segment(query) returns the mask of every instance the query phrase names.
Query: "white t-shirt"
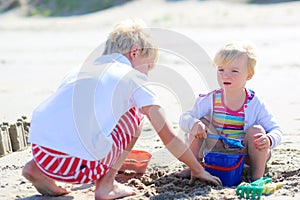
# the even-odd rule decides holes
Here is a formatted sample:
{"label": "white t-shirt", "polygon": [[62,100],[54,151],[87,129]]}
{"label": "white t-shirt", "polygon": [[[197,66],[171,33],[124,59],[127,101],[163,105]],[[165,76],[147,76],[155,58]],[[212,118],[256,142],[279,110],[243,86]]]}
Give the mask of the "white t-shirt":
{"label": "white t-shirt", "polygon": [[147,84],[147,76],[134,69],[133,69],[128,59],[124,56],[120,54],[114,53],[114,54],[102,56],[89,66],[83,67],[78,71],[70,74],[65,78],[55,93],[54,93],[33,111],[30,129],[29,142],[36,144],[69,154],[87,160],[98,160],[106,156],[110,150],[113,142],[112,138],[110,134],[121,116],[134,106],[139,108],[150,105],[160,105],[159,99]]}

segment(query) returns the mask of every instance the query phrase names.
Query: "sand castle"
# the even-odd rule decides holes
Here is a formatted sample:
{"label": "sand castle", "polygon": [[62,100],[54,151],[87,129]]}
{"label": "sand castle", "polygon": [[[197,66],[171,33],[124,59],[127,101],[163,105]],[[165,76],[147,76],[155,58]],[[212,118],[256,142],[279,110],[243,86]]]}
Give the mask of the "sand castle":
{"label": "sand castle", "polygon": [[28,146],[28,137],[29,127],[30,123],[26,121],[27,117],[26,116],[22,116],[22,118],[18,119],[16,123],[14,124],[10,124],[7,122],[3,122],[0,126],[0,157],[1,157],[16,151],[20,151],[25,150]]}

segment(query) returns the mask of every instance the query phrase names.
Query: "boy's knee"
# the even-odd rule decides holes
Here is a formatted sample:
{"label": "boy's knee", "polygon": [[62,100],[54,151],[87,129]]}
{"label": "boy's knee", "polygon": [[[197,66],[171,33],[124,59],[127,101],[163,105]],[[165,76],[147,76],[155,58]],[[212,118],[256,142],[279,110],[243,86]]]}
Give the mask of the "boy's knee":
{"label": "boy's knee", "polygon": [[26,179],[30,180],[32,176],[33,172],[34,174],[35,164],[33,160],[32,160],[27,163],[25,165],[22,170],[22,174]]}

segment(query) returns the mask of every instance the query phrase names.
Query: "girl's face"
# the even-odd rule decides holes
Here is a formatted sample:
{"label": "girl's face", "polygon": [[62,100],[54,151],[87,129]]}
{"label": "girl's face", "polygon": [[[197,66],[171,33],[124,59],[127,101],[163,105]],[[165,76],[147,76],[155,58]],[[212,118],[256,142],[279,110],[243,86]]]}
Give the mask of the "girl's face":
{"label": "girl's face", "polygon": [[247,69],[247,62],[248,60],[246,55],[241,55],[234,60],[233,61],[221,66],[218,66],[217,71],[217,76],[218,82],[221,88],[225,90],[239,90],[239,89],[243,90],[245,87],[247,80],[249,80],[253,77],[249,73]]}

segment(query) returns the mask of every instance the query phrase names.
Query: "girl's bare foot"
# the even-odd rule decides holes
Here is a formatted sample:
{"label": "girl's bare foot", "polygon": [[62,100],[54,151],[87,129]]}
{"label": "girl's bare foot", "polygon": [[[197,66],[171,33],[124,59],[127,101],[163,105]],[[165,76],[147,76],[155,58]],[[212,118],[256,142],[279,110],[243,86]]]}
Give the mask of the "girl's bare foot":
{"label": "girl's bare foot", "polygon": [[112,187],[104,188],[106,187],[101,187],[101,185],[100,184],[98,188],[96,185],[95,195],[95,199],[97,200],[104,199],[114,199],[128,196],[135,195],[136,193],[134,189],[128,186],[126,186],[123,184],[119,183],[116,181],[114,181]]}
{"label": "girl's bare foot", "polygon": [[63,188],[59,187],[55,184],[55,181],[51,179],[42,173],[36,165],[34,161],[32,160],[26,164],[22,171],[23,176],[32,183],[35,188],[36,188],[38,192],[44,195],[57,196],[64,195],[69,193],[69,191]]}

